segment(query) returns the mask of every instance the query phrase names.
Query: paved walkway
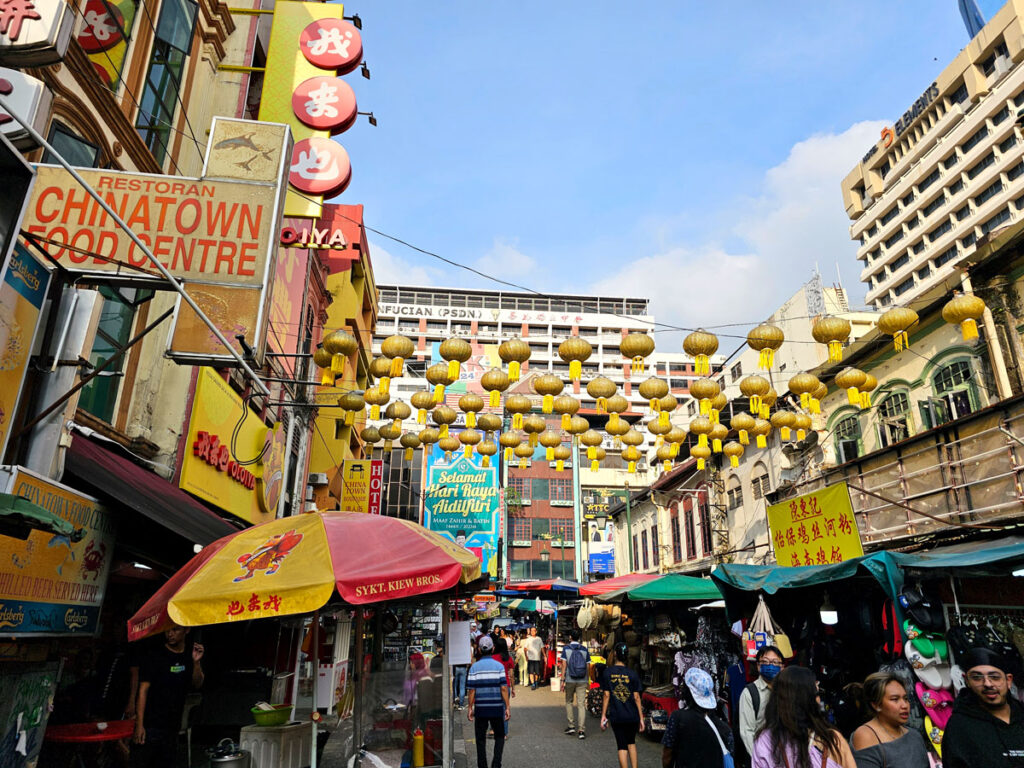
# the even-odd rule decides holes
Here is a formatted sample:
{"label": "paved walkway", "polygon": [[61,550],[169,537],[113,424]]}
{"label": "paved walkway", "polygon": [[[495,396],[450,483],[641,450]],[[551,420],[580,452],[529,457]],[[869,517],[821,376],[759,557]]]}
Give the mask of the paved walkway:
{"label": "paved walkway", "polygon": [[[576,768],[616,768],[617,761],[614,737],[611,730],[602,733],[598,718],[587,715],[587,738],[583,740],[562,734],[567,724],[564,703],[564,694],[542,687],[535,691],[518,687],[513,703],[509,738],[505,746],[502,768],[560,768],[567,765]],[[464,712],[455,712],[457,724],[461,724],[461,734],[457,726],[454,733],[458,767],[476,768],[476,745],[472,727]],[[659,743],[638,735],[639,768],[661,768],[661,748]],[[488,739],[488,756],[493,754],[493,739]],[[463,743],[466,757],[458,754]]]}

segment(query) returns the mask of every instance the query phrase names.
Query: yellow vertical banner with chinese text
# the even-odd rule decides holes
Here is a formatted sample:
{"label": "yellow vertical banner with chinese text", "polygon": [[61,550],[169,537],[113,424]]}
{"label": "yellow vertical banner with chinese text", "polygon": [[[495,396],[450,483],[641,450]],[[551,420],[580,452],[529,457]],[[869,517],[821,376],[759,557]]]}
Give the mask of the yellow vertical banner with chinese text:
{"label": "yellow vertical banner with chinese text", "polygon": [[776,562],[783,566],[823,565],[841,562],[863,555],[864,551],[846,483],[842,482],[769,506],[767,510],[768,521]]}

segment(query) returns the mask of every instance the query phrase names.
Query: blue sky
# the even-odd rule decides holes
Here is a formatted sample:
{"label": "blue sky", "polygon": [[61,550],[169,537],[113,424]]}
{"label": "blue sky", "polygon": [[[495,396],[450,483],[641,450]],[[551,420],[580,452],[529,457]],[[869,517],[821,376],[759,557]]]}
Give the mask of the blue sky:
{"label": "blue sky", "polygon": [[[364,204],[366,224],[430,250],[541,291],[577,291],[650,296],[659,320],[687,325],[760,321],[791,295],[818,265],[826,282],[835,281],[837,261],[854,304],[864,299],[838,183],[879,134],[921,94],[968,40],[955,0],[828,2],[683,2],[431,3],[393,0],[345,8],[363,17],[364,50],[373,80],[350,76],[362,109],[375,111],[378,128],[362,121],[340,138],[353,159],[353,182],[340,201]],[[371,234],[371,247],[379,281],[479,287],[494,285]],[[982,2],[987,17],[1000,4]]]}

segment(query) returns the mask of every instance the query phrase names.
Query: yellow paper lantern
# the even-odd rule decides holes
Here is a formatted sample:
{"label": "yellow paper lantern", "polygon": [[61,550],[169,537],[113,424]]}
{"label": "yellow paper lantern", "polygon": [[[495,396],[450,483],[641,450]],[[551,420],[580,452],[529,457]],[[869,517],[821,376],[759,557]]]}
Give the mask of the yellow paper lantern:
{"label": "yellow paper lantern", "polygon": [[505,432],[500,434],[498,440],[499,444],[504,450],[504,459],[507,464],[511,462],[514,450],[522,444],[524,439],[522,434],[516,431]]}
{"label": "yellow paper lantern", "polygon": [[457,407],[465,413],[465,422],[467,427],[472,428],[476,427],[476,414],[484,408],[484,400],[478,395],[474,393],[466,393],[459,398]]}
{"label": "yellow paper lantern", "polygon": [[766,371],[771,370],[774,364],[774,354],[783,345],[785,334],[781,328],[772,324],[764,323],[757,326],[748,333],[747,342],[752,349],[759,352],[758,368]]}
{"label": "yellow paper lantern", "polygon": [[313,353],[313,358],[314,364],[322,370],[321,381],[321,386],[334,386],[335,374],[332,369],[332,365],[334,356],[321,346],[316,348]]}
{"label": "yellow paper lantern", "polygon": [[335,376],[343,374],[344,370],[346,359],[358,350],[359,344],[355,337],[343,330],[340,329],[327,334],[322,338],[321,345],[326,352],[332,356],[331,371]]}
{"label": "yellow paper lantern", "polygon": [[859,388],[866,382],[867,378],[866,373],[859,369],[854,367],[846,367],[836,374],[834,381],[837,386],[847,391],[849,404],[859,405],[860,401],[860,393]]}
{"label": "yellow paper lantern", "polygon": [[708,446],[708,437],[714,427],[714,425],[707,416],[698,416],[691,420],[689,427],[690,433],[698,435],[698,445]]}
{"label": "yellow paper lantern", "polygon": [[559,344],[558,353],[560,358],[569,364],[570,379],[576,383],[580,380],[582,373],[582,363],[591,356],[593,349],[591,344],[578,336],[571,336]]}
{"label": "yellow paper lantern", "polygon": [[606,405],[607,399],[615,395],[617,391],[617,387],[614,382],[607,378],[602,376],[597,376],[588,383],[586,389],[588,394],[595,399],[598,413],[606,413]]}
{"label": "yellow paper lantern", "polygon": [[379,426],[378,431],[383,441],[383,451],[391,451],[393,441],[399,439],[402,434],[401,427],[392,422]]}
{"label": "yellow paper lantern", "polygon": [[723,445],[723,452],[729,459],[731,467],[735,468],[739,466],[739,459],[744,455],[744,446],[734,441],[732,441]]}
{"label": "yellow paper lantern", "polygon": [[722,443],[728,436],[729,430],[724,424],[718,423],[714,423],[711,431],[709,435],[712,445],[712,449],[714,453],[719,453],[722,449]]}
{"label": "yellow paper lantern", "polygon": [[505,391],[510,385],[510,380],[507,374],[499,368],[492,368],[481,376],[481,386],[484,390],[489,392],[489,406],[494,409],[500,405],[501,393]]}
{"label": "yellow paper lantern", "polygon": [[627,462],[627,470],[630,474],[634,474],[636,471],[636,465],[640,457],[640,451],[634,446],[630,446],[622,451],[621,455],[623,460]]}
{"label": "yellow paper lantern", "polygon": [[977,321],[983,317],[986,307],[985,302],[974,294],[965,294],[956,292],[953,298],[943,307],[942,316],[947,323],[960,325],[963,340],[967,341],[978,338]]}
{"label": "yellow paper lantern", "polygon": [[702,329],[698,329],[685,337],[683,343],[683,350],[694,359],[695,373],[699,375],[707,375],[711,374],[710,357],[717,351],[719,344],[717,336]]}
{"label": "yellow paper lantern", "polygon": [[538,440],[541,445],[545,447],[545,452],[546,460],[550,462],[554,459],[554,447],[561,444],[561,435],[555,431],[550,429],[546,429],[540,433]]}
{"label": "yellow paper lantern", "polygon": [[818,342],[827,346],[828,350],[828,361],[833,362],[840,362],[842,358],[842,349],[849,337],[851,330],[851,322],[836,316],[827,315],[816,320],[812,326],[812,337]]}
{"label": "yellow paper lantern", "polygon": [[592,472],[597,472],[600,467],[600,462],[606,458],[606,450],[602,447],[599,446],[595,448],[594,456],[591,460],[590,468]]}
{"label": "yellow paper lantern", "polygon": [[417,409],[417,424],[426,424],[427,413],[435,406],[432,392],[428,391],[418,391],[413,393],[410,399],[412,406]]}
{"label": "yellow paper lantern", "polygon": [[756,418],[754,427],[751,431],[756,437],[756,446],[763,449],[767,447],[767,438],[770,434],[772,430],[772,424],[766,419]]}
{"label": "yellow paper lantern", "polygon": [[741,392],[744,396],[749,398],[749,409],[751,414],[756,415],[760,414],[762,403],[762,397],[768,393],[771,388],[770,382],[765,378],[759,375],[753,374],[745,377],[740,381],[739,386]]}
{"label": "yellow paper lantern", "polygon": [[804,441],[807,431],[812,428],[812,420],[810,416],[804,413],[799,413],[794,414],[795,418],[794,425],[793,425],[797,432],[797,441]]}
{"label": "yellow paper lantern", "polygon": [[794,425],[796,421],[796,414],[786,410],[780,410],[771,415],[770,422],[773,428],[778,429],[780,434],[781,441],[789,441],[791,437],[791,429]]}
{"label": "yellow paper lantern", "polygon": [[440,438],[438,442],[439,447],[445,452],[445,460],[450,462],[452,458],[452,454],[456,451],[460,449],[461,445],[460,441],[455,436],[446,436]]}
{"label": "yellow paper lantern", "polygon": [[689,386],[689,392],[691,396],[698,400],[700,413],[703,415],[710,415],[712,407],[712,400],[721,393],[721,387],[718,381],[706,377],[702,377],[691,382]]}
{"label": "yellow paper lantern", "polygon": [[410,432],[405,432],[400,439],[400,444],[404,447],[403,458],[404,461],[412,461],[415,451],[420,445],[420,438],[416,433]]}
{"label": "yellow paper lantern", "polygon": [[645,369],[644,360],[655,350],[655,342],[646,333],[634,332],[623,337],[619,345],[620,353],[625,357],[631,360],[631,372],[635,374],[643,373]]}
{"label": "yellow paper lantern", "polygon": [[571,417],[569,425],[564,430],[575,437],[581,435],[590,429],[589,421],[584,417],[577,415]]}
{"label": "yellow paper lantern", "polygon": [[483,438],[482,434],[475,429],[467,428],[458,433],[458,441],[462,444],[464,452],[464,456],[469,459],[472,455],[473,447],[481,442]]}
{"label": "yellow paper lantern", "polygon": [[521,374],[521,366],[530,359],[531,350],[528,344],[516,336],[501,343],[498,348],[499,356],[508,368],[508,378],[510,382],[516,382],[520,380]]}
{"label": "yellow paper lantern", "polygon": [[472,355],[472,347],[469,342],[459,337],[452,337],[442,342],[439,346],[438,351],[441,357],[448,362],[448,373],[449,377],[453,382],[459,379],[461,370],[460,365],[468,360]]}
{"label": "yellow paper lantern", "polygon": [[433,398],[436,403],[440,403],[444,398],[445,387],[452,384],[455,380],[449,373],[448,365],[444,363],[437,363],[428,367],[425,373],[426,380],[433,386]]}
{"label": "yellow paper lantern", "polygon": [[363,442],[370,445],[372,447],[375,443],[380,442],[381,438],[379,431],[375,426],[367,426],[360,431],[360,437]]}
{"label": "yellow paper lantern", "polygon": [[440,433],[438,429],[433,427],[425,427],[419,431],[419,439],[422,445],[429,446],[438,443],[440,437]]}
{"label": "yellow paper lantern", "polygon": [[390,399],[390,395],[381,391],[376,387],[368,387],[364,392],[364,401],[370,405],[370,414],[369,419],[376,420],[380,419],[380,406],[387,404]]}
{"label": "yellow paper lantern", "polygon": [[877,327],[881,333],[893,336],[895,350],[899,352],[910,346],[908,330],[918,322],[919,318],[918,313],[908,307],[893,307],[882,314],[877,323]]}
{"label": "yellow paper lantern", "polygon": [[514,393],[509,395],[505,399],[505,410],[512,415],[512,429],[522,429],[523,425],[523,415],[530,412],[532,408],[532,404],[529,398],[524,395]]}
{"label": "yellow paper lantern", "polygon": [[669,384],[663,379],[653,376],[640,383],[638,390],[641,397],[648,400],[651,412],[658,412],[660,409],[660,399],[669,393]]}
{"label": "yellow paper lantern", "polygon": [[728,398],[725,393],[721,392],[718,395],[711,399],[710,405],[709,418],[715,423],[720,422],[720,414],[728,406]]}
{"label": "yellow paper lantern", "polygon": [[449,425],[453,424],[457,418],[457,414],[455,410],[446,405],[438,405],[432,410],[431,417],[434,423],[438,425],[441,437],[444,438],[448,436],[449,432]]}
{"label": "yellow paper lantern", "polygon": [[690,447],[689,451],[690,457],[697,459],[697,470],[704,470],[706,465],[706,460],[710,458],[711,454],[711,449],[706,445],[697,444]]}
{"label": "yellow paper lantern", "polygon": [[872,406],[870,393],[876,389],[878,385],[877,377],[867,372],[865,382],[861,384],[859,389],[860,393],[860,407],[862,410],[870,408]]}
{"label": "yellow paper lantern", "polygon": [[671,446],[667,445],[662,445],[656,452],[657,461],[661,462],[663,472],[671,472],[674,456]]}
{"label": "yellow paper lantern", "polygon": [[539,435],[547,429],[547,424],[545,419],[538,414],[531,414],[525,417],[523,424],[524,431],[528,434],[529,443],[533,448],[537,445]]}
{"label": "yellow paper lantern", "polygon": [[564,388],[564,383],[560,377],[552,374],[543,374],[534,378],[532,383],[534,390],[537,394],[542,396],[542,412],[548,414],[552,413],[553,409],[554,397],[560,394]]}
{"label": "yellow paper lantern", "polygon": [[812,409],[812,400],[816,400],[811,396],[818,388],[821,383],[815,375],[805,372],[800,372],[789,379],[788,386],[790,392],[799,397],[801,407],[805,409]]}
{"label": "yellow paper lantern", "polygon": [[476,452],[483,457],[482,462],[482,466],[485,468],[490,467],[490,457],[496,455],[498,448],[494,442],[489,440],[484,440],[477,445]]}
{"label": "yellow paper lantern", "polygon": [[338,404],[345,412],[344,419],[344,424],[349,427],[354,423],[356,412],[362,413],[365,407],[365,402],[364,397],[356,393],[347,393],[339,397]]}
{"label": "yellow paper lantern", "polygon": [[381,344],[381,354],[390,360],[390,376],[394,378],[403,376],[403,361],[411,358],[415,352],[415,344],[407,337],[400,335],[393,335],[386,338]]}
{"label": "yellow paper lantern", "polygon": [[534,448],[527,443],[523,443],[514,448],[513,451],[519,462],[519,469],[525,469],[529,460],[533,457]]}
{"label": "yellow paper lantern", "polygon": [[503,425],[503,420],[501,416],[491,413],[482,413],[477,416],[477,428],[488,434],[500,431]]}
{"label": "yellow paper lantern", "polygon": [[607,399],[605,406],[609,416],[607,431],[612,434],[612,429],[616,429],[621,422],[619,414],[626,412],[629,408],[629,403],[623,395],[616,394]]}
{"label": "yellow paper lantern", "polygon": [[668,394],[660,398],[658,415],[659,422],[663,424],[670,424],[671,414],[675,411],[678,406],[678,400],[672,394]]}
{"label": "yellow paper lantern", "polygon": [[603,438],[599,432],[591,429],[586,431],[581,434],[579,440],[587,449],[587,456],[588,460],[593,461],[596,457],[596,448],[602,444]]}
{"label": "yellow paper lantern", "polygon": [[561,415],[561,428],[567,431],[570,425],[572,416],[580,410],[580,402],[571,396],[566,394],[555,397],[552,403],[552,411]]}
{"label": "yellow paper lantern", "polygon": [[730,425],[732,429],[737,431],[741,445],[749,445],[749,436],[755,425],[755,420],[753,416],[745,412],[739,412],[730,420]]}
{"label": "yellow paper lantern", "polygon": [[391,419],[400,430],[401,428],[401,422],[411,415],[411,409],[409,405],[402,401],[395,401],[390,403],[385,411],[385,418]]}
{"label": "yellow paper lantern", "polygon": [[559,445],[554,448],[553,453],[556,464],[556,471],[560,472],[564,470],[564,462],[572,457],[571,449],[564,445]]}

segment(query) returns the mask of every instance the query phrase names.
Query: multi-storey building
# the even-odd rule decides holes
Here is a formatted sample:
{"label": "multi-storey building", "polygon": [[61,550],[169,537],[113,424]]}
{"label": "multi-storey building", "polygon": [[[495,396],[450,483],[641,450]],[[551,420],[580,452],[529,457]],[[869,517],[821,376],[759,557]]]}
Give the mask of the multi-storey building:
{"label": "multi-storey building", "polygon": [[1022,33],[1024,0],[1010,0],[931,83],[922,83],[921,94],[871,148],[842,182],[843,203],[852,222],[851,237],[859,243],[857,258],[863,262],[861,278],[867,285],[867,302],[877,308],[913,302],[945,278],[973,253],[985,236],[1024,217],[1024,139],[1017,114],[1024,105],[1024,40]]}

